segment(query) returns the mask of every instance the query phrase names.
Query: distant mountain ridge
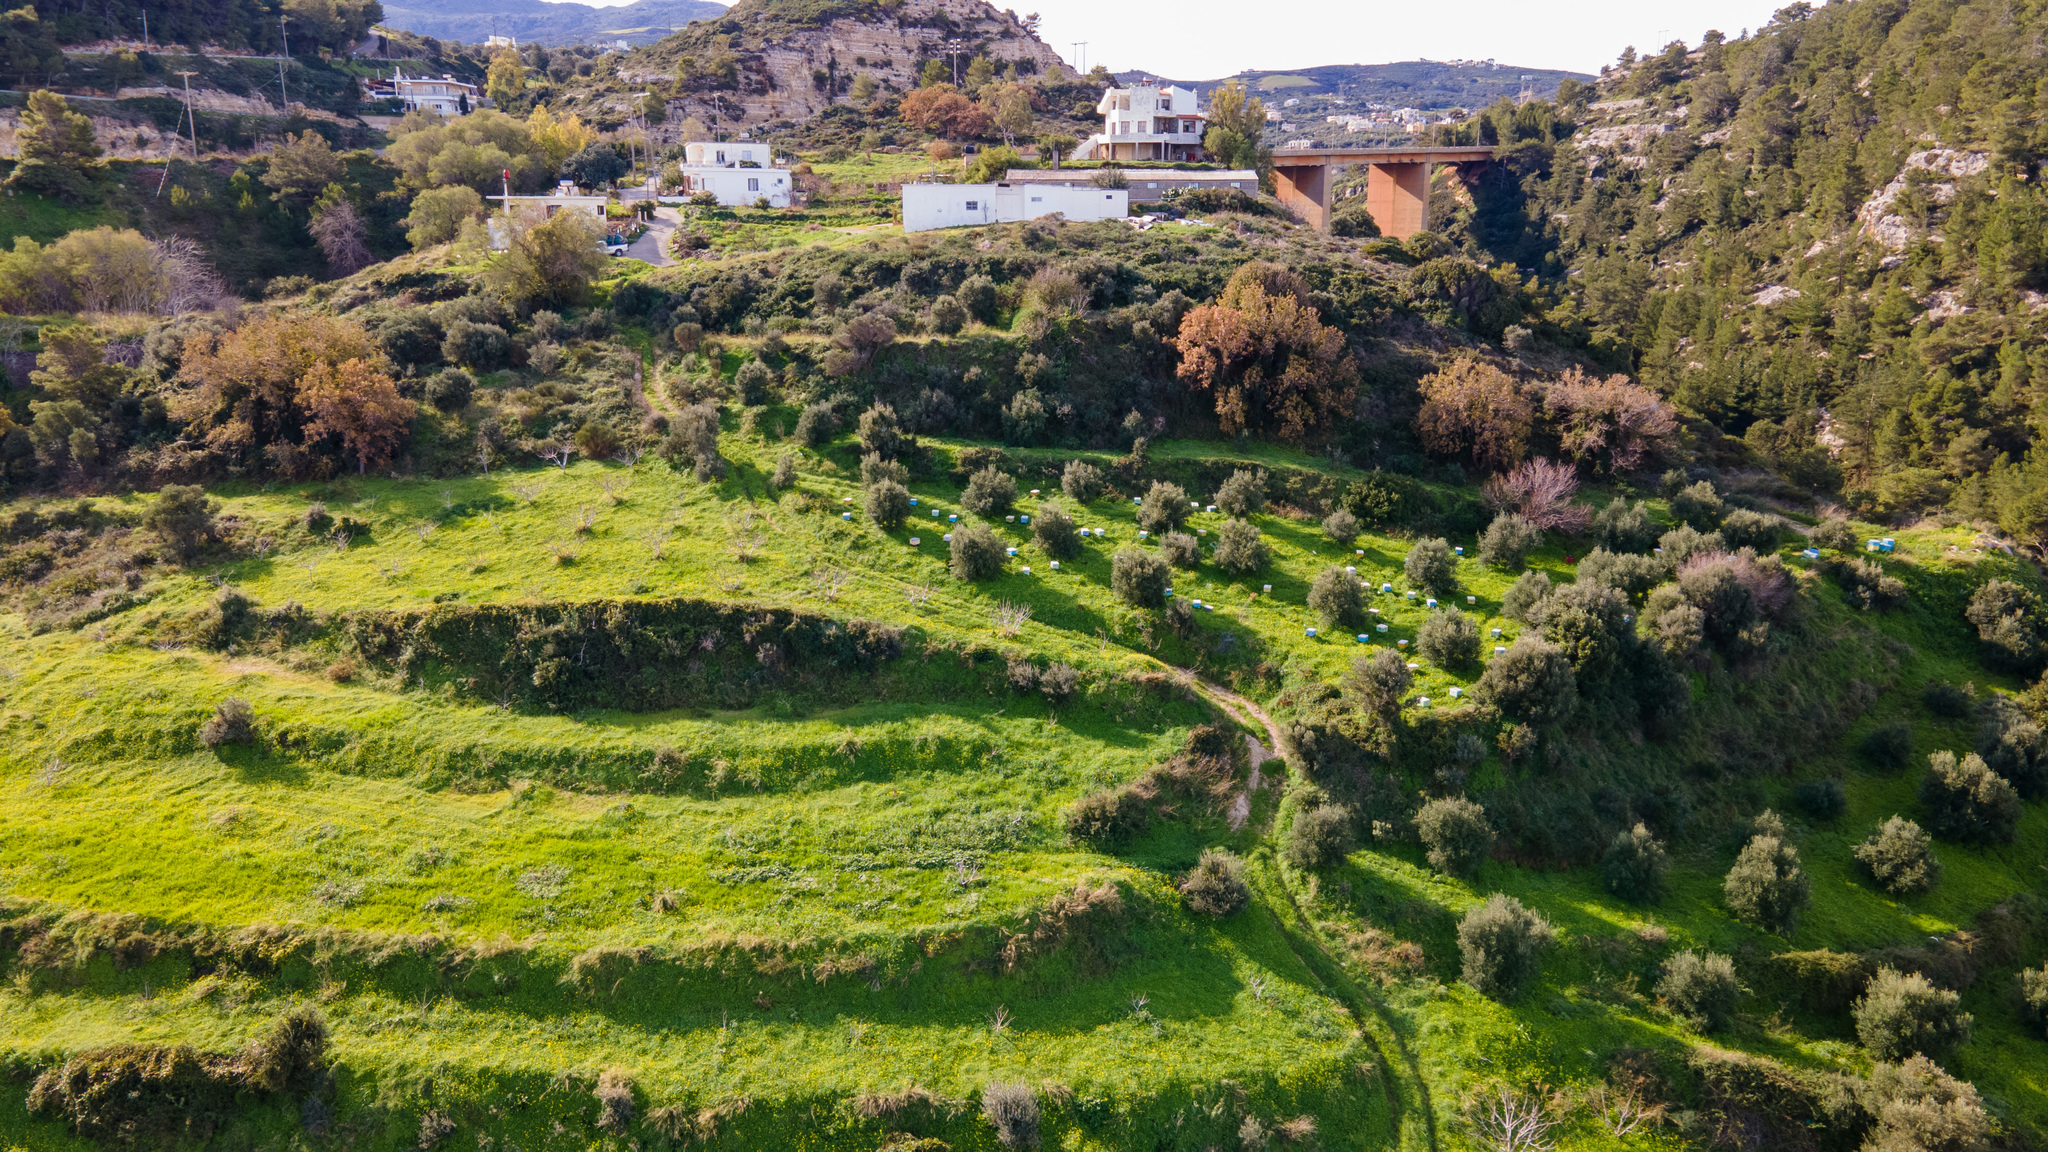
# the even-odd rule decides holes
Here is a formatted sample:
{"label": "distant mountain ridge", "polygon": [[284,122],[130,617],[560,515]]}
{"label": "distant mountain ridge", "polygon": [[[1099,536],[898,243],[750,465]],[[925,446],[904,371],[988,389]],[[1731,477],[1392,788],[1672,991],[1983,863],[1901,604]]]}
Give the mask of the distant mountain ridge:
{"label": "distant mountain ridge", "polygon": [[1124,80],[1146,79],[1178,84],[1196,90],[1205,100],[1211,91],[1234,79],[1262,94],[1270,108],[1288,97],[1341,96],[1359,102],[1430,109],[1457,107],[1477,109],[1502,98],[1518,98],[1526,88],[1536,98],[1549,99],[1564,79],[1592,82],[1591,74],[1471,61],[1448,62],[1416,60],[1370,65],[1333,65],[1291,70],[1247,70],[1228,77],[1201,81],[1167,80],[1142,69],[1119,73]]}
{"label": "distant mountain ridge", "polygon": [[576,3],[554,3],[543,0],[440,0],[430,5],[400,0],[384,4],[384,27],[465,43],[481,42],[494,34],[515,37],[521,44],[532,42],[554,45],[621,40],[636,46],[659,40],[695,20],[717,19],[728,11],[725,5],[708,0],[639,0],[625,6],[602,8]]}

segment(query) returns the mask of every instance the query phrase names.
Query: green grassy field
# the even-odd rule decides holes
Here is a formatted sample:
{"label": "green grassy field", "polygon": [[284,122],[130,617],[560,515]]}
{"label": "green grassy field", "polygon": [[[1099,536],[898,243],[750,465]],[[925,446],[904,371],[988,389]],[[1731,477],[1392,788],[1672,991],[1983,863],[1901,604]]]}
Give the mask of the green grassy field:
{"label": "green grassy field", "polygon": [[[1897,533],[1913,605],[1890,615],[1858,613],[1788,545],[1807,608],[1798,636],[1759,685],[1724,667],[1694,677],[1702,713],[1762,706],[1792,676],[1826,697],[1862,678],[1878,692],[1835,749],[1767,778],[1707,788],[1662,904],[1637,908],[1607,895],[1594,872],[1488,862],[1468,881],[1434,874],[1413,843],[1374,842],[1322,875],[1283,865],[1274,834],[1288,767],[1239,755],[1227,802],[1191,803],[1114,857],[1068,842],[1061,814],[1077,797],[1137,780],[1218,715],[1192,674],[1279,709],[1283,688],[1333,680],[1369,645],[1324,629],[1303,601],[1318,570],[1348,564],[1374,589],[1373,646],[1412,640],[1428,609],[1400,573],[1411,539],[1372,531],[1340,549],[1312,521],[1259,515],[1272,564],[1242,579],[1205,563],[1174,586],[1204,606],[1186,639],[1111,595],[1110,555],[1139,541],[1129,489],[1082,506],[1057,494],[1057,467],[1081,453],[1014,449],[1022,516],[1055,502],[1100,536],[1055,571],[1021,520],[992,523],[1017,551],[1001,577],[973,586],[949,577],[941,535],[962,510],[941,440],[908,525],[885,533],[860,514],[856,448],[803,453],[796,490],[774,494],[765,479],[786,443],[731,425],[723,441],[731,477],[704,485],[654,459],[511,469],[449,482],[378,477],[217,489],[235,550],[185,568],[153,567],[129,609],[65,627],[24,596],[4,622],[5,830],[0,857],[17,959],[0,991],[0,1049],[20,1069],[123,1041],[237,1051],[293,1006],[317,1005],[332,1032],[334,1128],[309,1138],[296,1100],[251,1098],[215,1139],[218,1147],[416,1147],[424,1115],[446,1117],[455,1147],[624,1147],[591,1126],[600,1071],[629,1073],[652,1144],[870,1149],[901,1132],[967,1149],[997,1146],[976,1100],[989,1081],[1017,1079],[1040,1090],[1047,1148],[1234,1147],[1248,1119],[1326,1148],[1468,1147],[1468,1101],[1499,1083],[1557,1093],[1565,1147],[1680,1146],[1702,1138],[1683,1118],[1619,1139],[1596,1096],[1620,1050],[1703,1044],[1650,993],[1661,959],[1686,946],[1730,952],[1759,973],[1776,952],[1871,949],[1970,929],[1992,905],[2039,888],[2048,817],[2032,805],[2014,847],[1941,846],[1943,885],[1910,901],[1884,897],[1855,869],[1848,850],[1889,813],[1914,811],[1919,772],[1873,773],[1847,751],[1857,733],[1907,721],[1917,754],[1969,745],[1971,725],[1929,717],[1918,692],[1932,678],[2014,690],[1981,667],[1958,608],[1983,563],[1962,528]],[[420,680],[349,652],[341,623],[354,611],[663,597],[732,600],[902,626],[905,655],[867,675],[771,683],[748,708],[556,712],[505,706],[451,674]],[[1795,933],[1776,937],[1736,923],[1719,895],[1741,822],[1767,804],[1791,812],[1793,784],[1836,773],[1849,782],[1845,814],[1794,828],[1815,897]],[[1949,1061],[2017,1130],[2048,1131],[2048,1047],[2009,1004],[2010,967],[1996,967],[1966,992],[1977,1035]],[[1458,982],[1457,916],[1498,890],[1548,917],[1560,938],[1537,985],[1504,1005]],[[1860,1072],[1868,1066],[1844,1020],[1755,981],[1739,1025],[1710,1043],[1810,1069]],[[1187,911],[1171,886],[1208,845],[1245,855],[1257,900],[1221,921]],[[310,638],[210,649],[192,639],[225,586],[267,611],[300,606]],[[1510,641],[1526,627],[1498,613],[1513,576],[1466,558],[1452,602]],[[1154,464],[1209,461],[1356,475],[1284,449],[1154,444]],[[0,1092],[0,1138],[22,1149],[75,1146],[62,1123],[26,1113],[22,1078]],[[1585,748],[1592,771],[1676,773],[1699,747]],[[203,748],[197,729],[227,696],[248,699],[259,722],[255,746]],[[1004,680],[1008,660],[1070,663],[1084,689],[1060,705]],[[1477,678],[1422,664],[1414,688],[1438,710]],[[1556,538],[1530,564],[1564,582],[1583,543]],[[1476,792],[1528,771],[1491,756],[1472,773]],[[102,512],[135,514],[150,496],[98,499]],[[314,502],[351,533],[305,527]],[[1190,520],[1206,544],[1223,519],[1204,510]],[[1032,609],[1013,631],[997,622],[1004,603]]]}

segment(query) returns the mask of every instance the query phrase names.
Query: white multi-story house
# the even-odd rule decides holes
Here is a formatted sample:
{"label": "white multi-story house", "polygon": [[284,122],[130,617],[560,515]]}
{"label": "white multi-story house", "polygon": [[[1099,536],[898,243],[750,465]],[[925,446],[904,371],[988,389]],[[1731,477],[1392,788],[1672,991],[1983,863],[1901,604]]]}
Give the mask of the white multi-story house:
{"label": "white multi-story house", "polygon": [[1082,143],[1073,154],[1074,159],[1145,161],[1195,161],[1203,158],[1202,143],[1207,124],[1194,91],[1176,86],[1115,88],[1106,90],[1096,109],[1105,117],[1105,130]]}
{"label": "white multi-story house", "polygon": [[771,146],[760,142],[685,142],[684,162],[677,166],[681,180],[681,193],[687,197],[702,192],[711,192],[723,206],[753,206],[765,198],[771,207],[790,207],[793,185],[790,170],[774,166]]}
{"label": "white multi-story house", "polygon": [[430,110],[445,116],[458,116],[477,106],[478,86],[455,80],[449,74],[439,78],[407,78],[400,72],[395,73],[391,81],[392,93],[407,111],[421,109]]}

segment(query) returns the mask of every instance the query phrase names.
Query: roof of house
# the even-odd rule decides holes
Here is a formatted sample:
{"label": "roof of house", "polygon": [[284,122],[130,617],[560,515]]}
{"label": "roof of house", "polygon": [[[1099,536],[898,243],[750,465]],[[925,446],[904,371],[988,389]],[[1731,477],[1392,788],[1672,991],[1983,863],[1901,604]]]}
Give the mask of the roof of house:
{"label": "roof of house", "polygon": [[[1199,170],[1131,168],[1121,170],[1127,180],[1173,183],[1192,183],[1214,181],[1257,182],[1258,174],[1250,170]],[[1014,169],[1006,171],[1006,180],[1017,183],[1084,183],[1092,180],[1100,169]]]}

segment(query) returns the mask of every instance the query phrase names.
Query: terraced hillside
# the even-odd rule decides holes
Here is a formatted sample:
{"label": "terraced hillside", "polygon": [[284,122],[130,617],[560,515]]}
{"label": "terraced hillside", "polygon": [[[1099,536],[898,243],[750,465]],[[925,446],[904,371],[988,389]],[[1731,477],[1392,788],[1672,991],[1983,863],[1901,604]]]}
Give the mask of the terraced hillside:
{"label": "terraced hillside", "polygon": [[[1789,544],[1794,599],[1762,653],[1693,670],[1686,719],[1651,741],[1581,723],[1504,764],[1499,708],[1463,703],[1497,654],[1456,672],[1419,659],[1374,769],[1332,756],[1330,691],[1360,652],[1409,648],[1430,611],[1403,569],[1415,534],[1389,526],[1339,546],[1286,493],[1357,502],[1383,480],[1286,452],[1170,441],[1144,459],[925,440],[908,520],[886,530],[865,515],[852,437],[801,453],[792,485],[771,485],[790,409],[726,419],[727,478],[703,482],[650,456],[440,480],[361,479],[217,489],[219,542],[181,566],[140,527],[153,496],[16,503],[8,563],[17,593],[6,642],[8,981],[0,996],[6,1138],[24,1148],[106,1140],[239,1147],[997,1147],[1032,1127],[1045,1147],[1462,1147],[1484,1139],[1487,1091],[1548,1092],[1572,1146],[1685,1142],[1737,1124],[1834,1147],[1870,1124],[1824,1088],[1867,1069],[1845,1007],[1876,964],[1964,967],[1976,1034],[1945,1065],[1978,1086],[2015,1139],[2044,1127],[2044,1044],[2009,1001],[2014,969],[2039,960],[2042,812],[2030,803],[2010,846],[1939,845],[1944,880],[1931,894],[1894,900],[1860,875],[1849,851],[1879,819],[1916,810],[1919,772],[1877,768],[1846,750],[1900,722],[1912,756],[1973,745],[1975,722],[1929,714],[1923,684],[2020,687],[1982,668],[1961,605],[1987,576],[2031,578],[1957,529],[1908,532],[1882,564],[1911,590],[1894,612],[1864,613]],[[1175,611],[1129,607],[1111,589],[1118,550],[1159,551],[1135,520],[1154,480],[1200,481],[1260,469],[1277,502],[1252,517],[1271,560],[1243,577],[1215,566],[1223,514],[1191,511],[1201,562],[1172,576]],[[1720,876],[1763,807],[1788,813],[1814,896],[1796,930],[1769,934],[1729,915]],[[1529,989],[1497,1000],[1462,982],[1457,920],[1494,891],[1513,895],[1552,923],[1557,941]],[[1639,815],[1669,839],[1676,867],[1662,903],[1634,906],[1610,894],[1545,800],[1583,809],[1589,837]],[[1749,989],[1734,1023],[1705,1038],[1653,994],[1660,964],[1691,947],[1734,954]],[[1457,876],[1433,871],[1407,820],[1418,793],[1478,795],[1503,829],[1494,857]],[[1319,800],[1309,777],[1362,805],[1364,845],[1317,870],[1288,850]],[[1462,557],[1443,597],[1509,645],[1532,627],[1501,612],[1518,574]],[[1249,906],[1219,917],[1175,889],[1212,847],[1243,858]],[[1368,587],[1365,646],[1305,604],[1314,577],[1339,565]],[[957,516],[1016,550],[991,580],[954,580],[943,535]],[[962,508],[961,461],[1018,477],[1016,510],[980,518]],[[1122,796],[1126,838],[1068,834],[1077,801]],[[1055,569],[1025,516],[1071,515],[1085,541]],[[1564,584],[1586,541],[1554,534],[1528,564]],[[1073,459],[1103,468],[1107,486],[1085,502],[1059,490]],[[287,1042],[311,1011],[325,1027],[325,1049]],[[1822,779],[1845,781],[1842,804],[1799,801]],[[1454,510],[1470,492],[1421,489],[1408,496]],[[1263,709],[1291,725],[1276,758]],[[1653,1115],[1623,1142],[1629,1100]]]}

